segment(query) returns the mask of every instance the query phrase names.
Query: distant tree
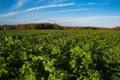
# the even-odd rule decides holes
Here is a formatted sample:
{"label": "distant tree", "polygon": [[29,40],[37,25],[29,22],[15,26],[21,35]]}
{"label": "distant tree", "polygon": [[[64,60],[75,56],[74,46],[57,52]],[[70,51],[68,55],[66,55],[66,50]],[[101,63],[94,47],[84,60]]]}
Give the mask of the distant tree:
{"label": "distant tree", "polygon": [[120,26],[115,26],[117,27],[113,28],[113,30],[120,30]]}
{"label": "distant tree", "polygon": [[15,25],[9,25],[9,30],[16,30],[16,29]]}
{"label": "distant tree", "polygon": [[9,25],[5,24],[4,26],[3,24],[3,30],[9,30]]}
{"label": "distant tree", "polygon": [[52,24],[54,29],[61,29],[61,26],[57,24]]}
{"label": "distant tree", "polygon": [[3,26],[1,24],[0,26],[0,30],[3,30]]}

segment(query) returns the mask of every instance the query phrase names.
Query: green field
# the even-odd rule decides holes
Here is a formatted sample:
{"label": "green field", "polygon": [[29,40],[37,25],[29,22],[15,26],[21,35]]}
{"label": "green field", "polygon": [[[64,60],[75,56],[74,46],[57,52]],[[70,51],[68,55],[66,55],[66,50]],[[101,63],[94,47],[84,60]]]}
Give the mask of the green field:
{"label": "green field", "polygon": [[87,30],[31,30],[21,31],[17,30],[15,31],[0,31],[0,80],[120,80],[120,31],[107,31]]}

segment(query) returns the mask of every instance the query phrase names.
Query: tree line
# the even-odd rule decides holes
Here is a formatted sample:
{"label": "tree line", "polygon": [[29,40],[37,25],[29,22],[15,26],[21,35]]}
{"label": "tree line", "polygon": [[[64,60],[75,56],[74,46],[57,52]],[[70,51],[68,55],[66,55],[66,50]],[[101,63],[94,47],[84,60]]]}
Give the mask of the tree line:
{"label": "tree line", "polygon": [[12,25],[6,25],[8,24],[0,26],[0,30],[36,30],[49,29],[61,29],[62,27],[61,26],[57,24],[45,23],[32,23],[28,24],[24,24]]}
{"label": "tree line", "polygon": [[24,24],[10,25],[6,25],[8,24],[2,25],[0,26],[0,30],[42,30],[46,29],[59,30],[120,30],[120,26],[119,26],[112,28],[105,28],[103,27],[99,28],[101,27],[97,28],[99,27],[85,26],[86,27],[79,26],[75,27],[77,26],[62,26],[58,24],[52,23],[54,24],[50,23],[31,23],[29,24]]}

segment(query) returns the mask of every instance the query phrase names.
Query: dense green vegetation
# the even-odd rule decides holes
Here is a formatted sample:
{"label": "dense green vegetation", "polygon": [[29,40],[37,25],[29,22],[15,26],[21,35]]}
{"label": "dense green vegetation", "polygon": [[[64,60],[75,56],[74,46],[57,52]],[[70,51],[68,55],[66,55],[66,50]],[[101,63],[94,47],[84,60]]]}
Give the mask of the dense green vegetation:
{"label": "dense green vegetation", "polygon": [[81,30],[83,31],[75,30],[76,31],[70,30],[38,30],[24,31],[20,30],[22,31],[0,31],[0,80],[119,80],[120,78],[120,32],[118,31],[105,31]]}

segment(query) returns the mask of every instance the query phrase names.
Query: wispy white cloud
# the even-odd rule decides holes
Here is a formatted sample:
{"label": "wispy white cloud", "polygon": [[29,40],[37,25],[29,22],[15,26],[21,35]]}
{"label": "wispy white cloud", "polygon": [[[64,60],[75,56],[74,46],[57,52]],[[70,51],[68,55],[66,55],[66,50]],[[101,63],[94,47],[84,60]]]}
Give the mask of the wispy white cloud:
{"label": "wispy white cloud", "polygon": [[18,14],[21,13],[25,13],[37,10],[51,8],[59,7],[72,6],[76,4],[74,3],[67,3],[65,4],[56,4],[52,5],[40,6],[32,8],[31,8],[21,11],[12,12],[1,15],[0,16],[1,17],[5,17]]}
{"label": "wispy white cloud", "polygon": [[66,0],[33,0],[32,3],[34,4],[39,3],[43,2],[41,3],[48,4],[56,4],[69,2],[74,2],[74,0],[68,0],[70,1]]}
{"label": "wispy white cloud", "polygon": [[0,17],[4,17],[11,16],[22,12],[18,11],[15,11],[17,12],[12,12],[1,15],[0,16]]}
{"label": "wispy white cloud", "polygon": [[99,5],[105,5],[109,4],[105,2],[101,3],[95,2],[90,2],[88,3],[83,3],[78,5],[81,6],[86,6]]}
{"label": "wispy white cloud", "polygon": [[90,10],[90,8],[79,8],[81,9],[77,9],[65,10],[57,11],[51,12],[49,12],[46,14],[51,13],[62,13],[69,12],[82,11]]}
{"label": "wispy white cloud", "polygon": [[62,7],[75,5],[75,3],[68,3],[64,4],[56,4],[52,5],[42,6],[31,8],[25,10],[24,12],[28,12],[41,9],[49,8],[58,7]]}
{"label": "wispy white cloud", "polygon": [[26,0],[18,0],[17,5],[16,3],[16,7],[20,7],[26,3]]}
{"label": "wispy white cloud", "polygon": [[11,8],[16,9],[17,9],[21,7],[27,3],[27,0],[17,0],[16,4]]}

